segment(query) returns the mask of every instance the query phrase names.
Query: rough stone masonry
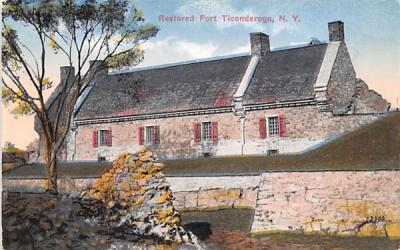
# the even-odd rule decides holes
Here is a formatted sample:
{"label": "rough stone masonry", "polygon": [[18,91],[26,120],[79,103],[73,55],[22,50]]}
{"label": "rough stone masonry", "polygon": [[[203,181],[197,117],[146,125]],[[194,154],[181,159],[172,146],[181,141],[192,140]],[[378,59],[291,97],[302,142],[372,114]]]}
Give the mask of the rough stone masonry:
{"label": "rough stone masonry", "polygon": [[252,229],[253,234],[281,231],[287,231],[303,233],[311,233],[345,235],[389,237],[393,239],[400,239],[400,171],[337,171],[315,172],[296,172],[266,173],[262,174]]}
{"label": "rough stone masonry", "polygon": [[85,190],[81,193],[82,203],[92,217],[94,222],[98,223],[103,225],[105,230],[117,231],[124,234],[131,235],[149,236],[158,238],[162,241],[181,243],[197,243],[196,237],[181,225],[180,214],[174,207],[172,202],[173,198],[172,193],[164,176],[160,171],[164,166],[160,163],[155,163],[152,157],[152,152],[144,147],[135,154],[125,153],[120,154],[114,162],[112,168],[99,179],[95,181],[89,189]]}

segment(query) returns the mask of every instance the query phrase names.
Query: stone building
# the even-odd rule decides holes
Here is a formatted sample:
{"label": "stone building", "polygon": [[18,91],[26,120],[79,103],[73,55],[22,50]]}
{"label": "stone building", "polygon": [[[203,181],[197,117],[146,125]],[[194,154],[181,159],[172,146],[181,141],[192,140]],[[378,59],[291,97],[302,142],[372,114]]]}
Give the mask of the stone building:
{"label": "stone building", "polygon": [[65,148],[60,158],[68,160],[89,160],[110,161],[119,151],[133,151],[140,145],[148,145],[159,158],[186,158],[230,155],[299,153],[312,149],[364,124],[371,122],[390,108],[390,104],[377,93],[368,89],[367,85],[362,80],[357,78],[345,43],[343,22],[336,21],[328,23],[329,35],[329,42],[312,41],[307,45],[270,50],[269,36],[263,33],[250,33],[251,53],[248,55],[237,55],[115,72],[101,71],[92,82],[78,102]]}

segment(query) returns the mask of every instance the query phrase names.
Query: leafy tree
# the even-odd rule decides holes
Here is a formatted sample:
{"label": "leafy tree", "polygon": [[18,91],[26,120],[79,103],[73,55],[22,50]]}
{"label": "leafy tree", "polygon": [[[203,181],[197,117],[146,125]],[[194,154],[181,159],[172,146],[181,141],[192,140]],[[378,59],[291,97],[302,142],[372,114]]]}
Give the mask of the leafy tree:
{"label": "leafy tree", "polygon": [[[47,192],[57,194],[57,156],[62,147],[68,132],[75,105],[79,96],[83,93],[97,73],[104,67],[119,69],[135,65],[142,61],[144,54],[140,45],[158,32],[158,28],[145,22],[143,12],[135,7],[129,0],[82,0],[78,1],[64,0],[7,0],[3,2],[2,19],[2,61],[3,65],[2,92],[2,100],[15,116],[35,114],[38,120],[45,139],[44,154],[47,176]],[[47,71],[50,63],[55,64],[48,59],[50,53],[55,53],[59,58],[63,58],[70,67],[74,67],[76,74],[72,70],[68,71],[66,83],[57,87],[57,100],[54,115],[50,115],[50,107],[44,102],[45,91],[54,88]],[[33,32],[28,41],[22,39],[24,32]],[[89,64],[89,59],[100,63]],[[39,49],[33,49],[34,45],[39,45]]]}

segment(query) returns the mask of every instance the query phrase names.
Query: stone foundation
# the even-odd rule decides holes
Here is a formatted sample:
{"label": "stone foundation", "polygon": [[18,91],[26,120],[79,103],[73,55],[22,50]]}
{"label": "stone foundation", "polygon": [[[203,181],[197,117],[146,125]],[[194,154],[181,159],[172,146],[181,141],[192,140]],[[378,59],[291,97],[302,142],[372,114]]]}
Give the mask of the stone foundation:
{"label": "stone foundation", "polygon": [[[256,208],[252,228],[252,234],[281,231],[308,233],[366,236],[387,236],[393,238],[400,238],[400,170],[383,170],[381,171],[331,171],[309,172],[284,172],[264,173],[260,176],[187,177],[167,177],[167,182],[171,183],[171,189],[175,198],[174,203],[178,210],[211,210],[229,207],[234,208]],[[43,192],[43,180],[33,179],[3,179],[3,189],[8,191],[33,192]],[[59,179],[59,187],[61,192],[70,192],[80,190],[90,185],[94,179]]]}
{"label": "stone foundation", "polygon": [[[260,176],[225,176],[223,177],[166,177],[175,198],[173,202],[175,207],[180,211],[187,210],[214,210],[222,208],[255,208],[256,200],[258,191],[258,187]],[[8,191],[21,192],[31,192],[36,193],[45,191],[43,187],[44,179],[3,179],[3,189]],[[59,192],[65,194],[75,192],[79,192],[87,188],[92,185],[96,178],[88,178],[84,179],[74,178],[59,178],[58,182]]]}
{"label": "stone foundation", "polygon": [[346,235],[367,236],[388,236],[392,238],[400,238],[400,171],[329,171],[325,172],[297,172],[265,173],[261,175],[260,187],[252,229],[252,233],[267,233],[279,231],[284,231]]}
{"label": "stone foundation", "polygon": [[223,208],[253,208],[255,207],[258,190],[258,187],[252,188],[233,188],[229,189],[225,188],[205,189],[197,190],[198,191],[178,192],[174,193],[175,200],[174,202],[174,206],[181,211],[196,210],[215,210]]}

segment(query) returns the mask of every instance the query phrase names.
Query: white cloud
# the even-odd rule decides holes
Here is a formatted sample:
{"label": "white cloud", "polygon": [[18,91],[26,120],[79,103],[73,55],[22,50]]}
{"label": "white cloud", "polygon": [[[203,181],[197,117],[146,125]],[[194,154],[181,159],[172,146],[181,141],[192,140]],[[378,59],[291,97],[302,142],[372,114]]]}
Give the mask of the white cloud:
{"label": "white cloud", "polygon": [[199,44],[194,42],[184,41],[178,41],[176,44],[176,50],[182,53],[187,53],[190,57],[194,58],[198,58],[209,57],[214,56],[216,51],[218,47],[214,44],[213,43]]}
{"label": "white cloud", "polygon": [[168,37],[163,39],[151,40],[147,42],[143,45],[145,52],[145,60],[138,66],[142,66],[157,65],[162,64],[182,61],[194,59],[205,58],[216,56],[218,51],[218,46],[215,44],[210,42],[206,43],[198,43],[186,40],[182,40],[175,37]]}
{"label": "white cloud", "polygon": [[[271,27],[271,35],[277,35],[282,32],[285,31],[291,32],[298,31],[298,24],[292,20],[293,16],[286,16],[289,22],[281,22],[278,20],[279,16],[266,13],[259,13],[259,10],[252,8],[239,9],[235,8],[231,0],[223,0],[219,1],[211,0],[201,0],[194,2],[189,2],[183,5],[177,10],[177,14],[182,15],[194,15],[198,17],[201,15],[214,16],[214,15],[218,17],[218,21],[213,23],[218,29],[224,29],[235,26],[241,26],[249,31],[266,32],[268,27]],[[247,16],[256,17],[272,17],[274,22],[224,22],[222,19],[222,15],[226,15],[243,17]]]}
{"label": "white cloud", "polygon": [[292,32],[295,31],[299,31],[298,26],[296,23],[292,22],[275,22],[272,26],[272,31],[271,35],[276,35],[284,31]]}
{"label": "white cloud", "polygon": [[233,48],[228,48],[215,43],[208,42],[206,43],[199,43],[187,40],[183,40],[172,36],[170,36],[163,39],[156,39],[147,41],[143,46],[145,52],[144,61],[137,67],[142,67],[154,65],[158,65],[179,62],[196,59],[208,58],[218,56],[236,54],[250,52],[250,42]]}
{"label": "white cloud", "polygon": [[250,52],[251,48],[250,50],[250,44],[245,44],[247,45],[239,46],[236,48],[230,51],[228,54],[236,54],[241,53]]}
{"label": "white cloud", "polygon": [[193,15],[198,16],[202,15],[213,16],[217,16],[218,21],[214,23],[218,29],[223,29],[239,25],[253,31],[266,31],[266,26],[271,23],[249,22],[224,22],[222,19],[222,15],[239,16],[257,16],[252,9],[248,8],[241,10],[234,8],[231,0],[223,0],[219,1],[211,0],[201,0],[194,2],[189,2],[183,5],[177,10],[178,14],[183,15]]}

